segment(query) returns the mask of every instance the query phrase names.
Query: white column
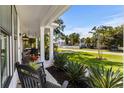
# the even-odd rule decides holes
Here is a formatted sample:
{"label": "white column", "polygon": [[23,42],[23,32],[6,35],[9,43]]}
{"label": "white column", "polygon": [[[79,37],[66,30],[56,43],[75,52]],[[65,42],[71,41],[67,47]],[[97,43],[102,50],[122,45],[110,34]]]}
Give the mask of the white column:
{"label": "white column", "polygon": [[[14,65],[15,61],[15,48],[14,35],[14,28],[15,24],[14,26],[14,20],[12,20],[12,68],[12,72],[14,72],[14,69],[15,65],[14,67],[15,63]],[[14,18],[12,14],[12,19]]]}
{"label": "white column", "polygon": [[10,38],[10,64],[11,62],[10,66],[10,68],[11,66],[10,71],[11,76],[13,73],[13,68],[12,68],[13,66],[12,62],[13,64],[13,57],[12,50],[13,52],[12,47],[12,36],[10,36],[9,40]]}
{"label": "white column", "polygon": [[50,57],[49,57],[51,62],[52,61],[53,61],[54,56],[53,58],[54,54],[53,56],[53,29],[54,28],[50,27],[50,48],[49,53]]}
{"label": "white column", "polygon": [[18,29],[17,34],[18,35],[17,40],[18,49],[17,47],[18,58],[18,62],[21,62],[21,47],[20,34],[20,21],[18,16],[18,27],[17,25]]}
{"label": "white column", "polygon": [[44,49],[45,51],[44,42],[44,32],[45,28],[44,27],[40,27],[40,61],[43,62],[45,61],[45,54]]}

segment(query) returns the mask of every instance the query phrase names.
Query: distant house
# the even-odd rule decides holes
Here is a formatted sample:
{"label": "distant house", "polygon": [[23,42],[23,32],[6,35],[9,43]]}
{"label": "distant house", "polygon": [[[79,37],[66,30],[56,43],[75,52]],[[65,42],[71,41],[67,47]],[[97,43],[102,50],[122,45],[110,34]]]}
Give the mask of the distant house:
{"label": "distant house", "polygon": [[57,46],[65,46],[65,40],[63,40],[60,38],[59,38],[56,43],[59,45]]}

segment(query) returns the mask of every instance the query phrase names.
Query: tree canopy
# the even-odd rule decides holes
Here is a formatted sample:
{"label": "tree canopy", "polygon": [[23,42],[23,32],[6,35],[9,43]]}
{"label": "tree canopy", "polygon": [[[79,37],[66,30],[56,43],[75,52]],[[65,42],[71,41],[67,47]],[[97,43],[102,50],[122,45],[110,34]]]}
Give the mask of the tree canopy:
{"label": "tree canopy", "polygon": [[97,42],[96,42],[98,39],[98,35],[100,35],[100,43],[102,48],[108,48],[108,49],[112,47],[113,46],[115,46],[120,47],[118,46],[122,47],[123,45],[123,26],[122,25],[120,26],[115,27],[109,26],[102,26],[96,27],[95,25],[92,29],[93,33],[92,31],[93,34],[91,38],[87,37],[86,39],[85,37],[85,43],[91,46],[92,45],[94,47],[96,47],[97,43],[96,45]]}
{"label": "tree canopy", "polygon": [[64,22],[62,19],[57,19],[53,22],[59,25],[58,26],[58,27],[54,29],[54,35],[56,40],[59,38],[64,39],[65,36],[63,32],[65,27]]}

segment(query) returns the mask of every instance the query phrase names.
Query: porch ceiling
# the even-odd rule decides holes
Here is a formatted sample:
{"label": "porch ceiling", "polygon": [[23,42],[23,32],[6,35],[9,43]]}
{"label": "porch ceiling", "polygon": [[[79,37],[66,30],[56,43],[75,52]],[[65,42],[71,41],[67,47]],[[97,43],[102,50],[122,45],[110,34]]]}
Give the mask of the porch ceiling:
{"label": "porch ceiling", "polygon": [[63,5],[16,5],[17,12],[19,16],[20,20],[20,22],[21,32],[24,33],[24,32],[29,34],[30,35],[35,35],[35,33],[37,37],[39,35],[40,27],[41,26],[49,25],[50,24],[63,13],[69,8],[69,6]]}

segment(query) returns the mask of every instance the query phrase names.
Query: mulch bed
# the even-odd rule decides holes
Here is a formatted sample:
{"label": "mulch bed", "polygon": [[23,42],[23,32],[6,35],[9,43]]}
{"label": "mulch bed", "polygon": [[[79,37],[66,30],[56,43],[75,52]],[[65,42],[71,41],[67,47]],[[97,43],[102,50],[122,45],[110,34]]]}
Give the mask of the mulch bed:
{"label": "mulch bed", "polygon": [[[69,80],[69,79],[65,72],[65,71],[59,69],[54,66],[52,66],[47,68],[46,68],[49,72],[58,82],[58,83],[62,85],[62,83],[66,80],[70,81]],[[69,84],[68,87],[73,88],[88,88],[88,85],[87,84],[83,82],[79,82],[77,87],[72,86],[69,82]]]}
{"label": "mulch bed", "polygon": [[59,84],[61,84],[65,81],[63,80],[68,80],[68,78],[65,72],[59,69],[54,66],[52,66],[47,68],[46,68],[53,77],[57,80]]}

